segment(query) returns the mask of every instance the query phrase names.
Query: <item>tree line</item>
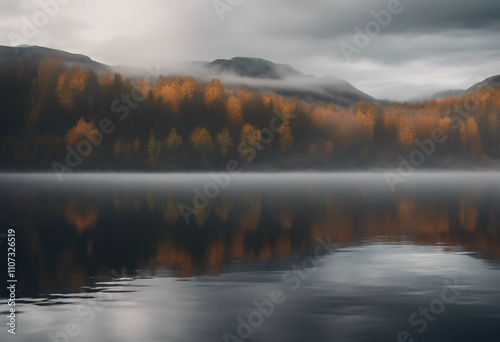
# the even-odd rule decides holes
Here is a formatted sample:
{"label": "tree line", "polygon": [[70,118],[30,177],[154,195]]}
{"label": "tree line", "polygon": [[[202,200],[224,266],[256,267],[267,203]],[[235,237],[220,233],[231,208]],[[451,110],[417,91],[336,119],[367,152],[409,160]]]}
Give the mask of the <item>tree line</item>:
{"label": "tree line", "polygon": [[[296,98],[284,97],[271,92],[259,93],[244,86],[228,89],[217,79],[203,83],[190,76],[160,76],[153,80],[130,80],[117,73],[99,74],[76,65],[69,66],[59,57],[44,59],[36,67],[21,59],[1,72],[0,89],[0,121],[0,166],[4,169],[51,169],[54,162],[63,164],[70,150],[80,153],[84,145],[86,149],[79,166],[83,170],[205,170],[220,169],[230,160],[236,160],[249,168],[286,169],[325,169],[379,167],[397,166],[398,156],[404,156],[418,148],[419,142],[430,138],[437,128],[447,138],[426,161],[427,166],[495,164],[500,158],[500,90],[485,89],[455,97],[411,103],[382,104],[361,102],[347,108],[330,103],[308,103]],[[111,121],[114,129],[90,149],[81,141],[96,141],[100,123]]]}

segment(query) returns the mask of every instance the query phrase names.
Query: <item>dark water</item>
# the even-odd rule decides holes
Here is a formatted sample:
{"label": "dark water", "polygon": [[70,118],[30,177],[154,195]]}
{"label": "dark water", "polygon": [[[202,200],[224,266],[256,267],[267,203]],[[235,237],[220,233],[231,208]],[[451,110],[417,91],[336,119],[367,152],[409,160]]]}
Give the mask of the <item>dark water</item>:
{"label": "dark water", "polygon": [[[1,322],[0,341],[380,341],[500,341],[500,173],[427,173],[414,175],[392,193],[382,173],[337,174],[242,174],[214,179],[208,174],[191,175],[111,174],[66,176],[61,184],[54,175],[0,175],[0,221],[3,234],[10,228],[16,231],[17,324],[15,337],[7,332],[6,318],[9,308],[6,299],[0,301]],[[6,274],[6,237],[0,244],[2,252],[2,274]],[[3,299],[7,282],[2,275],[0,279]]]}

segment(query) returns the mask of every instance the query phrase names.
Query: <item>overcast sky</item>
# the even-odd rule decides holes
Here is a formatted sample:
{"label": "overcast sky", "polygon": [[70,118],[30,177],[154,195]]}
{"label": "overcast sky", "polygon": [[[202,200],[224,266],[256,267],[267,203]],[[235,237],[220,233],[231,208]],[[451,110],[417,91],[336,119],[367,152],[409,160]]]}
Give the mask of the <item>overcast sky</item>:
{"label": "overcast sky", "polygon": [[[365,32],[366,24],[374,20],[370,12],[387,10],[391,0],[219,0],[219,3],[240,3],[221,14],[216,11],[213,0],[58,0],[67,3],[59,6],[45,24],[40,3],[49,3],[56,0],[0,0],[1,29],[0,45],[13,45],[13,33],[25,44],[45,46],[87,55],[105,64],[143,66],[159,64],[163,65],[192,60],[210,60],[239,56],[260,57],[279,63],[289,64],[304,73],[318,75],[335,75],[348,81],[360,89],[377,98],[408,99],[429,88],[465,88],[490,76],[500,74],[500,0],[401,0],[401,5],[386,27],[379,26],[381,32],[372,37],[369,45],[356,51],[347,60],[340,47],[343,42],[354,47],[355,27]],[[27,21],[38,24],[37,32],[26,39],[23,29]]]}

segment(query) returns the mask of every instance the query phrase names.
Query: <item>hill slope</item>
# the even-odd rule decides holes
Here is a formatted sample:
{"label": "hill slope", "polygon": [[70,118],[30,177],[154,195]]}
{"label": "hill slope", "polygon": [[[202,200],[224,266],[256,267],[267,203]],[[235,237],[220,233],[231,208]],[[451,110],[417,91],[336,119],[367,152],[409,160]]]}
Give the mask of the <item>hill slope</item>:
{"label": "hill slope", "polygon": [[489,87],[500,89],[500,75],[496,75],[488,78],[483,81],[476,84],[465,91],[467,92],[471,92],[479,90],[480,88]]}
{"label": "hill slope", "polygon": [[[272,91],[288,97],[297,97],[309,102],[333,102],[339,105],[348,106],[361,101],[376,102],[374,98],[357,89],[347,81],[332,76],[322,77],[306,75],[289,65],[279,64],[259,58],[237,57],[230,59],[218,59],[212,62],[201,62],[185,64],[180,70],[171,70],[171,73],[191,74],[197,78],[207,80],[215,77],[220,78],[224,85],[229,88],[236,88],[246,86],[259,91]],[[26,46],[12,47],[0,46],[0,71],[9,71],[19,58],[25,60],[34,70],[43,59],[60,56],[67,65],[77,64],[85,69],[90,68],[99,73],[109,70],[122,73],[126,77],[136,79],[144,73],[137,68],[125,66],[109,66],[95,61],[84,55],[71,53],[59,50],[36,46]]]}
{"label": "hill slope", "polygon": [[98,72],[109,69],[109,66],[99,63],[84,55],[71,53],[59,50],[36,46],[22,46],[14,47],[0,46],[0,65],[5,65],[17,61],[19,58],[27,60],[34,65],[36,65],[44,59],[56,56],[60,56],[65,63],[70,64],[78,64],[86,68],[91,68]]}
{"label": "hill slope", "polygon": [[291,97],[296,96],[308,102],[314,102],[318,101],[331,102],[344,106],[349,106],[354,103],[362,101],[375,102],[374,98],[362,92],[346,81],[333,76],[321,77],[306,75],[289,65],[282,64],[278,64],[259,58],[236,57],[231,59],[219,59],[212,62],[201,63],[197,63],[197,67],[202,69],[201,74],[205,74],[205,77],[217,77],[221,79],[224,84],[234,87],[243,84],[248,86],[253,89],[264,91],[270,90],[282,95]]}

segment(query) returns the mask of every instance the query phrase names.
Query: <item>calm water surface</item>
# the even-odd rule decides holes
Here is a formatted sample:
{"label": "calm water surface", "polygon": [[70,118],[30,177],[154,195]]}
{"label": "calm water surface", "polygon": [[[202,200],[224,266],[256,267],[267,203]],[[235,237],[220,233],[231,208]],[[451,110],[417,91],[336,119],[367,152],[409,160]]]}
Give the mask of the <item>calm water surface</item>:
{"label": "calm water surface", "polygon": [[62,183],[52,174],[0,174],[0,223],[3,234],[10,228],[16,230],[17,324],[15,337],[7,332],[6,267],[6,239],[2,240],[1,314],[0,341],[399,341],[500,341],[500,173],[425,173],[413,175],[391,192],[383,173],[333,174],[293,173],[289,174],[240,174],[227,177],[204,174],[77,174],[65,176]]}

